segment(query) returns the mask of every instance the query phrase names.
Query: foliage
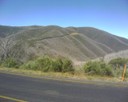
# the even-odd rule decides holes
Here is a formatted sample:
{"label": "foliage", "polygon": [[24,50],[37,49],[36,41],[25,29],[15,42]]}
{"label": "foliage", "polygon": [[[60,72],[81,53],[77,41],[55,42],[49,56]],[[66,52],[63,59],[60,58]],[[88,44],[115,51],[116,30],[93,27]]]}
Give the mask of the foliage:
{"label": "foliage", "polygon": [[63,58],[51,58],[47,56],[43,56],[45,57],[37,58],[36,60],[32,61],[30,61],[22,65],[21,68],[35,70],[39,70],[45,72],[51,71],[56,72],[70,72],[74,71],[72,63],[69,59]]}
{"label": "foliage", "polygon": [[36,62],[38,66],[38,70],[44,71],[45,72],[50,71],[50,70],[52,67],[53,62],[51,58],[47,56],[42,57],[44,58],[39,58],[34,62]]}
{"label": "foliage", "polygon": [[110,65],[108,65],[105,63],[101,61],[96,61],[94,62],[89,62],[84,65],[84,69],[85,73],[89,74],[90,75],[95,75],[108,76],[113,76],[113,71]]}
{"label": "foliage", "polygon": [[58,58],[58,60],[57,58],[55,62],[58,66],[59,65],[57,70],[59,70],[63,72],[73,72],[74,71],[73,66],[71,60],[64,58]]}
{"label": "foliage", "polygon": [[34,61],[30,61],[26,63],[21,66],[20,68],[24,69],[37,70],[38,66],[37,65]]}
{"label": "foliage", "polygon": [[122,58],[116,58],[118,59],[114,59],[109,62],[109,65],[110,63],[113,67],[114,65],[114,68],[119,68],[124,66],[124,64],[128,63],[128,59]]}
{"label": "foliage", "polygon": [[125,76],[127,79],[128,77],[128,69]]}
{"label": "foliage", "polygon": [[16,59],[10,58],[8,58],[3,61],[1,63],[2,66],[10,68],[12,67],[17,68],[20,66],[21,62],[14,60]]}
{"label": "foliage", "polygon": [[[128,63],[128,59],[122,58],[115,58],[117,59],[113,59],[109,62],[110,66],[111,64],[114,69],[114,76],[117,77],[121,77],[122,76],[124,64],[127,64]],[[128,77],[128,72],[126,72],[126,77]]]}

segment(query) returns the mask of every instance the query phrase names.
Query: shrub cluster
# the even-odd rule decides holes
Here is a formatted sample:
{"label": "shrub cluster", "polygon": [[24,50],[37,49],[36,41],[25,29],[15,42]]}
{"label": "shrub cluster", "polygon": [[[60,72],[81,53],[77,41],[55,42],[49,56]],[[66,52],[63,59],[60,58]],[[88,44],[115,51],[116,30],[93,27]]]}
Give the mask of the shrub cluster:
{"label": "shrub cluster", "polygon": [[95,75],[108,76],[114,76],[114,74],[111,66],[107,64],[102,61],[95,61],[93,62],[89,62],[84,65],[84,69],[85,73],[89,74],[90,75]]}
{"label": "shrub cluster", "polygon": [[[8,58],[3,61],[0,61],[0,65],[4,67],[13,68],[11,67],[16,68],[20,68],[30,70],[37,70],[45,72],[70,72],[74,73],[74,71],[75,71],[73,66],[72,61],[66,58],[60,57],[53,58],[48,56],[43,56],[45,57],[36,58],[33,60],[29,60],[29,61],[25,63],[21,63],[21,62],[17,60],[12,58]],[[94,75],[107,76],[111,76],[120,77],[122,75],[123,69],[123,65],[128,63],[128,59],[120,58],[115,59],[111,60],[108,64],[102,61],[91,61],[86,63],[83,67],[84,72],[89,75]],[[125,76],[126,77],[128,77],[128,68]]]}
{"label": "shrub cluster", "polygon": [[115,69],[120,68],[124,66],[124,64],[128,63],[128,59],[122,58],[115,58],[117,59],[113,59],[109,62],[110,66],[111,64]]}
{"label": "shrub cluster", "polygon": [[21,62],[16,60],[12,58],[8,58],[3,61],[1,61],[1,66],[10,68],[14,67],[12,68],[18,68],[21,64]]}
{"label": "shrub cluster", "polygon": [[22,65],[21,68],[35,70],[39,70],[45,72],[51,71],[56,72],[73,72],[74,71],[73,66],[71,60],[64,58],[52,58],[47,56],[43,56],[45,57],[42,57],[32,61],[30,61]]}

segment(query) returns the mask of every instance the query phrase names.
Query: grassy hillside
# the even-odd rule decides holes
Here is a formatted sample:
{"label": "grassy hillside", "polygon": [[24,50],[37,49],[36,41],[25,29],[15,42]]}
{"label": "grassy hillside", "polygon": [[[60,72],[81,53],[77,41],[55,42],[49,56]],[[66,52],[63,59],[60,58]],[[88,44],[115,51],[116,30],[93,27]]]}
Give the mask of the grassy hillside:
{"label": "grassy hillside", "polygon": [[18,47],[14,47],[13,50],[16,50],[20,48],[20,49],[24,50],[23,52],[20,50],[22,55],[23,60],[27,59],[34,56],[50,55],[53,56],[62,56],[67,57],[73,61],[75,62],[82,61],[86,61],[92,59],[99,58],[97,57],[102,57],[106,55],[111,53],[115,53],[120,51],[128,49],[128,39],[123,38],[113,35],[109,33],[95,28],[87,27],[69,27],[65,28],[57,26],[30,26],[20,27],[4,26],[0,26],[0,37],[3,39],[5,39],[9,37],[9,36],[13,36],[13,41],[15,41],[17,46],[20,46]]}

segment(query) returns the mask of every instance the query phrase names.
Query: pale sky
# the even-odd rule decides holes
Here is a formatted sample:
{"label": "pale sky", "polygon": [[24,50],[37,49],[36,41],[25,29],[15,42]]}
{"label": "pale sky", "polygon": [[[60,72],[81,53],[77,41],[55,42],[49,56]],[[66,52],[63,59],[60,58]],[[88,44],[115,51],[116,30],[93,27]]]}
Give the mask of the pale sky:
{"label": "pale sky", "polygon": [[44,25],[42,26],[51,25],[56,25],[64,27],[72,26],[81,27],[81,26],[86,27],[94,27],[99,29],[104,30],[115,35],[121,36],[127,38],[128,38],[128,0],[0,0],[0,25],[22,26],[35,25]]}

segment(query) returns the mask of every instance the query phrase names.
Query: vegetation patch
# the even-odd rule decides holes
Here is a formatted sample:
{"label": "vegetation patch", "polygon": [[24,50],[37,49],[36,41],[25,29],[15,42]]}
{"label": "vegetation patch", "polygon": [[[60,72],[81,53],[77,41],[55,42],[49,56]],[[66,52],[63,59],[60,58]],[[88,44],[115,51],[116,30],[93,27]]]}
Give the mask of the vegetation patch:
{"label": "vegetation patch", "polygon": [[85,73],[86,73],[90,75],[95,75],[108,76],[114,76],[114,73],[110,65],[107,64],[101,61],[97,61],[93,62],[89,62],[84,65],[84,69]]}
{"label": "vegetation patch", "polygon": [[[26,72],[31,72],[35,74],[36,73],[40,73],[44,75],[44,73],[49,76],[53,76],[52,75],[57,77],[57,76],[62,77],[71,77],[79,79],[85,79],[94,80],[95,77],[101,79],[101,77],[106,77],[111,79],[112,78],[116,78],[120,80],[121,80],[122,75],[123,71],[124,64],[127,64],[128,62],[128,60],[120,58],[111,60],[109,63],[105,63],[104,61],[90,61],[84,64],[85,65],[78,69],[80,70],[75,70],[74,66],[73,65],[72,61],[67,58],[61,57],[56,57],[45,56],[41,57],[36,57],[35,59],[24,62],[25,63],[19,61],[12,58],[8,58],[0,62],[1,67],[3,68],[3,67],[9,70],[13,69],[14,71],[14,67],[15,68],[17,72],[19,69],[20,73],[22,70],[24,74],[26,70]],[[125,74],[125,78],[128,78],[128,69],[127,69]],[[51,75],[49,74],[53,74]],[[64,73],[66,74],[63,74]],[[61,75],[62,74],[64,75]]]}
{"label": "vegetation patch", "polygon": [[22,63],[21,62],[16,60],[12,58],[8,58],[2,61],[1,62],[1,66],[9,68],[19,68],[19,67]]}
{"label": "vegetation patch", "polygon": [[43,56],[45,57],[41,57],[36,59],[32,61],[28,61],[28,62],[23,64],[20,68],[34,70],[39,70],[45,72],[74,72],[74,70],[71,60],[64,58],[52,58],[48,56]]}

